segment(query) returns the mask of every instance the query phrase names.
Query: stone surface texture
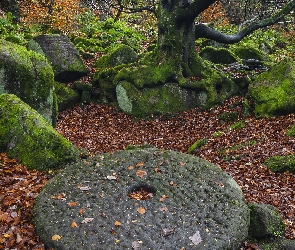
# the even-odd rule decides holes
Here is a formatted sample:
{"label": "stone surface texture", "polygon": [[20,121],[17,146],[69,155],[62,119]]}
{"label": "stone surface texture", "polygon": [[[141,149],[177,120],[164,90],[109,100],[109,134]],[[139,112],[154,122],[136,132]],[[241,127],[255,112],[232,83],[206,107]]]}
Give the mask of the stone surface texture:
{"label": "stone surface texture", "polygon": [[[250,212],[240,188],[235,181],[218,167],[206,161],[196,157],[173,151],[166,151],[147,146],[120,151],[110,154],[104,154],[90,158],[69,167],[52,179],[38,196],[34,209],[34,220],[37,232],[46,246],[64,250],[99,249],[162,249],[212,249],[216,250],[237,249],[247,236],[250,219]],[[132,199],[127,195],[142,188],[150,192],[150,199],[142,200]]]}
{"label": "stone surface texture", "polygon": [[44,55],[51,64],[52,65],[56,81],[65,83],[77,80],[83,76],[87,75],[88,71],[81,58],[78,51],[72,43],[68,37],[61,35],[40,35],[31,40],[28,44],[28,48]]}

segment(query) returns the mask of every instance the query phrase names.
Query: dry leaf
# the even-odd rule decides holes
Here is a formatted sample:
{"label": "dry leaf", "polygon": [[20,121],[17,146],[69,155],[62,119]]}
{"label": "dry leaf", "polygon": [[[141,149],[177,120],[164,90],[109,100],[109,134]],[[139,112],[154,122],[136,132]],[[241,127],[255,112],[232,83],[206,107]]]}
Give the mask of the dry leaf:
{"label": "dry leaf", "polygon": [[83,191],[87,191],[91,189],[91,187],[87,186],[80,186],[79,189]]}
{"label": "dry leaf", "polygon": [[108,175],[107,178],[109,180],[117,180],[117,177],[113,175]]}
{"label": "dry leaf", "polygon": [[70,202],[67,204],[71,207],[77,206],[77,202]]}
{"label": "dry leaf", "polygon": [[81,215],[82,214],[86,211],[86,208],[83,208],[79,210],[79,214]]}
{"label": "dry leaf", "polygon": [[168,197],[170,196],[162,195],[159,200],[161,202],[163,202],[166,198],[170,198]]}
{"label": "dry leaf", "polygon": [[115,223],[115,227],[116,225],[117,227],[121,226],[121,223],[119,221],[115,221],[114,225]]}
{"label": "dry leaf", "polygon": [[62,238],[62,236],[55,234],[57,235],[53,235],[52,238],[53,241],[57,241]]}
{"label": "dry leaf", "polygon": [[81,222],[82,224],[91,222],[95,219],[93,218],[83,218],[85,219]]}
{"label": "dry leaf", "polygon": [[177,186],[179,184],[177,184],[172,181],[171,181],[168,183],[172,186]]}
{"label": "dry leaf", "polygon": [[132,243],[132,247],[134,250],[138,250],[139,248],[139,242],[137,241],[133,241]]}
{"label": "dry leaf", "polygon": [[147,175],[147,172],[143,170],[137,170],[136,173],[137,176],[141,178],[145,178],[143,177]]}
{"label": "dry leaf", "polygon": [[192,236],[189,237],[189,238],[195,245],[199,245],[202,241],[200,234],[199,230],[198,232],[197,230],[196,233]]}
{"label": "dry leaf", "polygon": [[154,170],[157,174],[161,174],[162,172],[157,166]]}
{"label": "dry leaf", "polygon": [[140,167],[144,166],[144,162],[140,162],[136,164],[136,167]]}
{"label": "dry leaf", "polygon": [[78,227],[77,223],[73,221],[71,224],[72,229],[73,228]]}
{"label": "dry leaf", "polygon": [[22,241],[22,238],[20,234],[18,232],[17,235],[16,242],[19,243]]}
{"label": "dry leaf", "polygon": [[167,206],[163,206],[165,207],[160,207],[159,210],[162,211],[168,211],[168,210]]}
{"label": "dry leaf", "polygon": [[144,214],[146,211],[144,207],[139,207],[137,210],[138,213],[140,214]]}
{"label": "dry leaf", "polygon": [[134,169],[134,165],[133,167],[132,165],[128,167],[129,170],[133,170]]}

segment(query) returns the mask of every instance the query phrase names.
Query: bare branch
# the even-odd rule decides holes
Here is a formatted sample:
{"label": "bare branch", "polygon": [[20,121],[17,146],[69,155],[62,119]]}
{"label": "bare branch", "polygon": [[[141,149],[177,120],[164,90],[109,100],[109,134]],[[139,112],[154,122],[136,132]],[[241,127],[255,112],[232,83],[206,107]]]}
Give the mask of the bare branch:
{"label": "bare branch", "polygon": [[232,35],[230,35],[224,34],[209,27],[203,24],[197,24],[195,28],[195,38],[206,38],[214,40],[221,43],[232,44],[240,41],[246,36],[258,29],[272,25],[276,23],[292,11],[295,7],[295,0],[292,0],[282,9],[276,14],[268,18],[251,23],[249,26],[243,29],[236,34]]}

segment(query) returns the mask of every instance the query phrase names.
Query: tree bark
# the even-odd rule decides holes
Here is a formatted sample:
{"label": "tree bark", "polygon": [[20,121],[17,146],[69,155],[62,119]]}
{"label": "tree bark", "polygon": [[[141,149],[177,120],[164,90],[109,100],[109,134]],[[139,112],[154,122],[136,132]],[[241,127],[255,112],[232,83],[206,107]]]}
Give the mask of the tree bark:
{"label": "tree bark", "polygon": [[185,77],[196,76],[202,71],[195,46],[195,26],[194,21],[196,16],[217,0],[206,1],[202,0],[198,0],[191,4],[189,0],[162,0],[159,4],[157,12],[158,22],[158,63],[168,63],[177,70],[176,74],[180,74]]}

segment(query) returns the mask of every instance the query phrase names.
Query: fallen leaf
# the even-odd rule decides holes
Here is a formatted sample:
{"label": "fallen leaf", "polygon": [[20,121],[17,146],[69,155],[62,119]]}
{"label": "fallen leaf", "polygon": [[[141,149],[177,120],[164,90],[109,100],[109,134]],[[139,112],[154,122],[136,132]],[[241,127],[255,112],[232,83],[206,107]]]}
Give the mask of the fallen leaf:
{"label": "fallen leaf", "polygon": [[22,241],[22,238],[20,234],[18,232],[17,235],[16,242],[19,243]]}
{"label": "fallen leaf", "polygon": [[147,172],[143,170],[137,170],[136,173],[137,176],[141,178],[145,178],[143,177],[147,175]]}
{"label": "fallen leaf", "polygon": [[141,214],[145,214],[146,212],[145,208],[143,207],[139,207],[137,210],[138,213]]}
{"label": "fallen leaf", "polygon": [[70,202],[67,204],[71,207],[77,206],[77,202]]}
{"label": "fallen leaf", "polygon": [[78,227],[77,223],[73,221],[71,224],[72,229],[73,228]]}
{"label": "fallen leaf", "polygon": [[165,207],[160,207],[159,210],[162,211],[168,211],[168,210],[167,206],[163,206]]}
{"label": "fallen leaf", "polygon": [[109,180],[117,180],[117,177],[113,175],[108,175],[107,178]]}
{"label": "fallen leaf", "polygon": [[133,167],[132,165],[128,167],[129,170],[133,170],[134,169],[134,165]]}
{"label": "fallen leaf", "polygon": [[136,167],[140,167],[144,166],[144,162],[140,162],[136,164]]}
{"label": "fallen leaf", "polygon": [[81,215],[81,214],[85,213],[86,209],[87,208],[83,208],[79,210],[79,214]]}
{"label": "fallen leaf", "polygon": [[133,241],[132,243],[132,247],[134,250],[138,250],[139,248],[139,242],[137,241]]}
{"label": "fallen leaf", "polygon": [[159,200],[161,202],[163,202],[166,198],[170,198],[168,197],[170,196],[162,195]]}
{"label": "fallen leaf", "polygon": [[197,232],[192,236],[189,237],[189,239],[194,243],[192,244],[199,245],[202,241],[199,231],[195,231]]}
{"label": "fallen leaf", "polygon": [[114,225],[115,223],[115,227],[116,225],[117,227],[121,226],[121,223],[119,221],[115,221]]}
{"label": "fallen leaf", "polygon": [[177,184],[172,181],[171,181],[168,183],[172,186],[177,186],[179,184]]}
{"label": "fallen leaf", "polygon": [[87,191],[91,189],[91,187],[87,186],[80,186],[79,189],[83,191]]}
{"label": "fallen leaf", "polygon": [[57,241],[62,238],[62,236],[55,234],[57,235],[53,235],[52,238],[53,241]]}
{"label": "fallen leaf", "polygon": [[80,223],[85,224],[83,223],[88,223],[94,220],[94,218],[84,218],[84,220]]}

